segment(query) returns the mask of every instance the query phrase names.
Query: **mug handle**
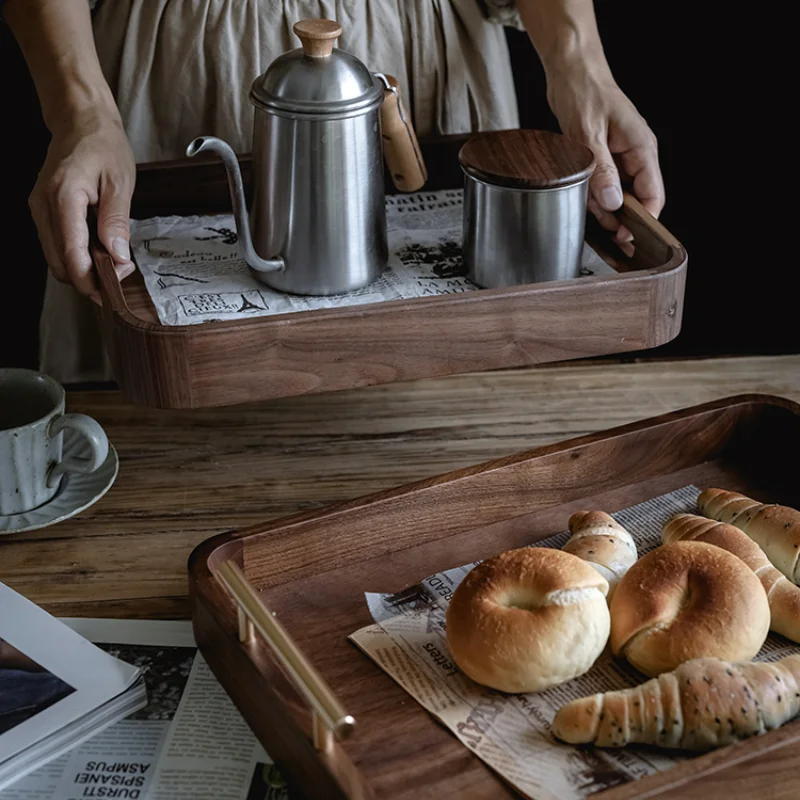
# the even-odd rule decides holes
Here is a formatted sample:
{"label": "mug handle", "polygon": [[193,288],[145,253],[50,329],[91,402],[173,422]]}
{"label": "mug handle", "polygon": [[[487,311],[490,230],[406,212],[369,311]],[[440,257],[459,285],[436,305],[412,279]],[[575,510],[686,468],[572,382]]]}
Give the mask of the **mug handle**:
{"label": "mug handle", "polygon": [[109,445],[107,437],[103,429],[98,422],[85,414],[69,413],[56,418],[49,426],[48,435],[53,438],[67,429],[72,429],[84,437],[90,447],[91,453],[88,458],[68,458],[55,465],[49,472],[47,483],[51,489],[65,473],[72,472],[82,474],[88,474],[94,472],[105,462],[108,455]]}

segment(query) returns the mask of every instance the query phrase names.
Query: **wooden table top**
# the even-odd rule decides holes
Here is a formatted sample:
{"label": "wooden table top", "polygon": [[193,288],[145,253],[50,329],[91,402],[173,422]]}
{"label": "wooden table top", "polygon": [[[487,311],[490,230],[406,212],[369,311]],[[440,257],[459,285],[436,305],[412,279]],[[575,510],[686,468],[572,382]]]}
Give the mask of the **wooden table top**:
{"label": "wooden table top", "polygon": [[735,394],[755,392],[778,395],[800,401],[800,355],[615,364],[598,362],[456,376],[240,407],[193,411],[160,411],[130,406],[118,392],[72,393],[67,409],[91,414],[103,425],[120,456],[120,472],[114,487],[96,505],[75,518],[35,532],[0,537],[0,580],[59,616],[182,618],[188,614],[186,563],[191,550],[203,540],[218,533],[384,489],[457,468]]}

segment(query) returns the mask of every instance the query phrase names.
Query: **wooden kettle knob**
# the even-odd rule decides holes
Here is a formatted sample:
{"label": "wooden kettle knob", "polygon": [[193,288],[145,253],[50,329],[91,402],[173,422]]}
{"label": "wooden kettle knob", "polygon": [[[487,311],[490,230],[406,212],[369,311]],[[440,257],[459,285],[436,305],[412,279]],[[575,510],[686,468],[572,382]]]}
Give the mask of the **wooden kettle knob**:
{"label": "wooden kettle knob", "polygon": [[293,26],[293,30],[300,40],[306,56],[315,57],[325,57],[331,55],[335,42],[342,34],[341,24],[333,20],[323,19],[308,19],[299,21]]}

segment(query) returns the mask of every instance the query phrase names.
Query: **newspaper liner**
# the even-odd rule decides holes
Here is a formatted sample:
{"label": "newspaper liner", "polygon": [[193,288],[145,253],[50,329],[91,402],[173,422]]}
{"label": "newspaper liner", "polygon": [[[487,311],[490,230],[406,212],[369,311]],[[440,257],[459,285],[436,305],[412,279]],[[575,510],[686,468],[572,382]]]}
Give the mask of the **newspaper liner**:
{"label": "newspaper liner", "polygon": [[[445,630],[445,611],[455,588],[475,564],[469,564],[432,575],[416,586],[395,595],[374,593],[365,594],[374,623],[348,637],[473,752],[525,796],[534,800],[572,800],[665,770],[687,758],[685,754],[631,746],[620,750],[570,746],[556,740],[549,730],[556,710],[567,701],[595,693],[635,686],[647,679],[625,662],[614,660],[607,648],[587,674],[541,693],[508,695],[479,686],[459,672],[448,652]],[[611,515],[634,535],[640,557],[659,545],[661,525],[676,512],[696,512],[697,488],[690,485]],[[771,662],[791,653],[800,653],[800,647],[772,633],[755,660]],[[565,532],[538,542],[536,546],[561,548],[570,536]]]}
{"label": "newspaper liner", "polygon": [[[134,256],[161,323],[165,325],[184,325],[320,309],[363,305],[394,300],[468,292],[480,288],[467,279],[461,253],[463,190],[447,190],[386,197],[389,267],[376,282],[356,292],[328,297],[300,297],[272,291],[253,277],[238,251],[238,240],[232,215],[161,217],[131,221],[131,244]],[[615,274],[612,268],[585,244],[582,256],[582,275]]]}

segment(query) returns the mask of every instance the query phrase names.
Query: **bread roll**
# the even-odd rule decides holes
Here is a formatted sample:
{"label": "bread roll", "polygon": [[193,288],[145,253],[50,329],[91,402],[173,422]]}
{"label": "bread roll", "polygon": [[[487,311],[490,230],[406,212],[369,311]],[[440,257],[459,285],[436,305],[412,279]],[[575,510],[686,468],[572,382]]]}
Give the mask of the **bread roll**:
{"label": "bread roll", "polygon": [[740,494],[710,487],[700,494],[697,507],[704,516],[734,525],[745,533],[762,548],[771,563],[796,585],[800,583],[800,512],[792,508],[771,504],[764,504]]}
{"label": "bread roll", "polygon": [[552,728],[555,737],[572,744],[593,743],[602,747],[620,747],[630,743],[655,744],[663,747],[701,751],[723,746],[775,729],[795,717],[800,711],[800,655],[791,655],[775,663],[733,663],[711,658],[695,659],[634,688],[597,694],[568,703],[557,711]]}
{"label": "bread roll", "polygon": [[766,592],[771,614],[770,629],[800,643],[800,587],[794,585],[771,564],[761,548],[742,531],[731,525],[690,514],[679,514],[667,522],[662,531],[662,541],[669,543],[675,541],[700,541],[720,547],[735,555],[755,572]]}
{"label": "bread roll", "polygon": [[689,541],[663,545],[637,561],[618,584],[611,605],[611,647],[614,655],[624,655],[633,666],[652,677],[671,670],[693,658],[712,657],[735,661],[748,661],[757,654],[767,635],[770,623],[770,611],[765,590],[752,570],[737,557],[714,545]]}
{"label": "bread roll", "polygon": [[513,693],[539,691],[577,676],[588,670],[603,650],[608,638],[610,621],[606,598],[608,583],[594,568],[576,556],[554,549],[533,547],[504,552],[475,566],[455,590],[447,611],[447,639],[451,655],[461,671],[476,682],[501,691]]}
{"label": "bread roll", "polygon": [[581,558],[591,564],[609,583],[608,601],[610,601],[616,586],[622,577],[637,559],[638,555],[635,543],[630,533],[609,515],[601,511],[581,511],[572,515],[569,520],[569,529],[572,535],[562,549]]}

